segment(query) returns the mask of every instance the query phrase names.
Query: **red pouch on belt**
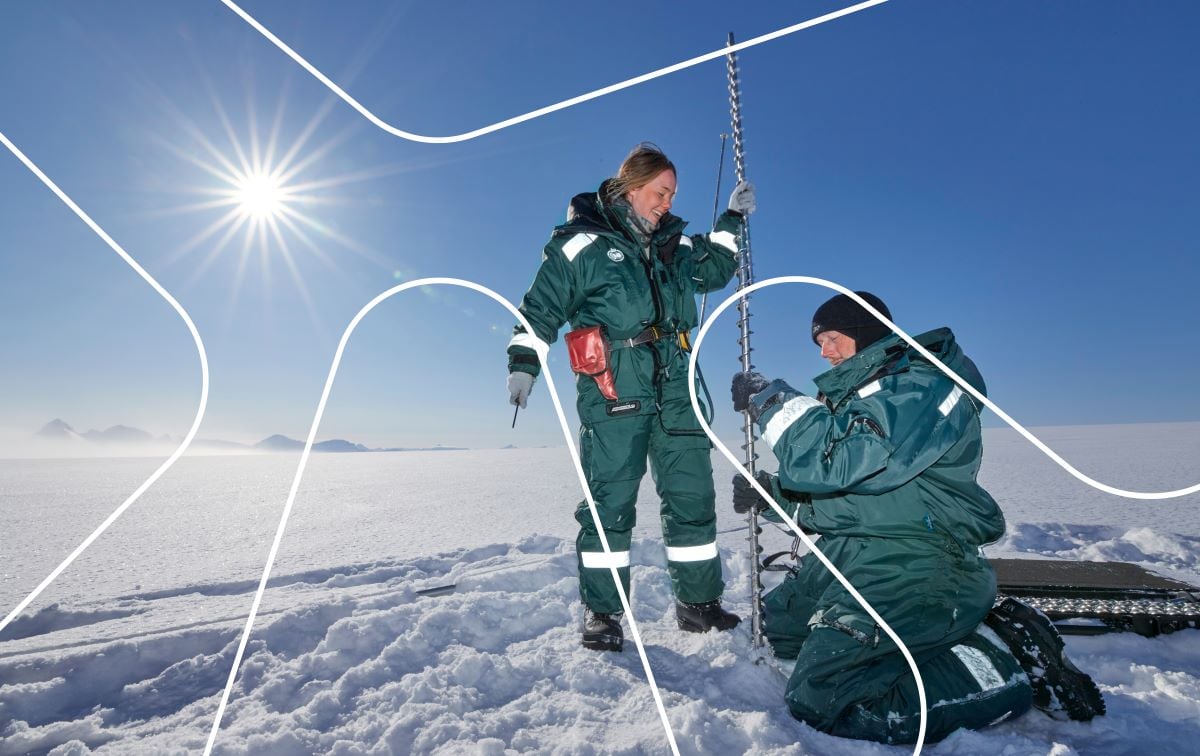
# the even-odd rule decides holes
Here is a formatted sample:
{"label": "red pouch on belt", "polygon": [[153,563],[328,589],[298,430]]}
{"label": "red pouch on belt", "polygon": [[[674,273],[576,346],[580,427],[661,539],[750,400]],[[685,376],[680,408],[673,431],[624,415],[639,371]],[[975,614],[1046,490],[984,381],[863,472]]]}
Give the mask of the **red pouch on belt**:
{"label": "red pouch on belt", "polygon": [[579,374],[593,377],[602,395],[610,401],[617,400],[617,394],[609,360],[609,345],[600,325],[573,330],[566,334],[564,338],[567,347],[572,370]]}

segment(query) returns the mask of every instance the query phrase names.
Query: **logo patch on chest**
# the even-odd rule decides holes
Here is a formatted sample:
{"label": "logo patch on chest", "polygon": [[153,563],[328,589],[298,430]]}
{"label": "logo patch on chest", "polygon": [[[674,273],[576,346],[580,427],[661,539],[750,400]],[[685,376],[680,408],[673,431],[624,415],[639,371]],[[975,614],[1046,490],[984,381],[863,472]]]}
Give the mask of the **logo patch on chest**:
{"label": "logo patch on chest", "polygon": [[606,405],[606,411],[609,416],[616,416],[636,412],[640,410],[641,405],[639,400],[632,400],[624,402]]}
{"label": "logo patch on chest", "polygon": [[621,250],[617,249],[611,249],[607,252],[607,256],[614,262],[619,262],[623,261],[625,256]]}

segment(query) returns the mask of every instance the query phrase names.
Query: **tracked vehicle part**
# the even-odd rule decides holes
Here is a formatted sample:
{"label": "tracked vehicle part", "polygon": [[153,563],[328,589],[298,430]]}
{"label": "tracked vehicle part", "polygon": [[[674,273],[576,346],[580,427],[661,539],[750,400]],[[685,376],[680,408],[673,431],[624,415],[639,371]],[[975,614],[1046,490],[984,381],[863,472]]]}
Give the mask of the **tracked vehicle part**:
{"label": "tracked vehicle part", "polygon": [[1113,632],[1133,632],[1149,637],[1185,629],[1200,629],[1200,588],[1178,580],[1159,575],[1137,565],[1119,562],[1074,562],[1059,560],[1024,559],[991,559],[996,570],[1000,595],[1018,598],[1045,613],[1063,634],[1092,635]]}

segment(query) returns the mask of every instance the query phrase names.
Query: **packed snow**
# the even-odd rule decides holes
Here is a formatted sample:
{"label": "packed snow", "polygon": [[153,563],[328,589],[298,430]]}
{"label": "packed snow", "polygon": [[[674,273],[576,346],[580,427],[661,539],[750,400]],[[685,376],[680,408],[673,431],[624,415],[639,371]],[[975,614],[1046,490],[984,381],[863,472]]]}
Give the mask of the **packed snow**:
{"label": "packed snow", "polygon": [[[221,754],[514,753],[668,753],[667,740],[632,642],[621,654],[589,652],[579,646],[573,508],[582,495],[565,449],[323,455],[311,458],[214,751]],[[193,753],[203,749],[299,455],[185,457],[0,636],[0,754]],[[834,739],[791,718],[782,702],[783,678],[771,665],[754,665],[746,624],[731,633],[697,636],[676,630],[652,484],[642,489],[634,548],[633,606],[675,735],[682,753],[836,754],[908,753],[913,749]],[[1167,501],[1133,501],[1099,493],[1070,477],[1010,430],[988,430],[982,480],[1004,507],[1010,529],[989,555],[1135,562],[1166,575],[1200,583],[1200,495]],[[939,754],[1108,754],[1175,752],[1200,738],[1200,632],[1183,631],[1150,639],[1131,634],[1067,638],[1069,654],[1102,687],[1109,713],[1089,723],[1055,721],[1035,712],[980,732],[961,731],[924,751]],[[0,606],[6,614],[158,465],[153,459],[0,460]],[[1199,478],[1200,423],[1041,429],[1034,431],[1082,471],[1113,485],[1151,490],[1183,487]],[[728,507],[730,469],[715,455],[727,605],[745,616],[750,609],[743,523]],[[790,537],[770,530],[765,536],[767,550],[788,548]]]}

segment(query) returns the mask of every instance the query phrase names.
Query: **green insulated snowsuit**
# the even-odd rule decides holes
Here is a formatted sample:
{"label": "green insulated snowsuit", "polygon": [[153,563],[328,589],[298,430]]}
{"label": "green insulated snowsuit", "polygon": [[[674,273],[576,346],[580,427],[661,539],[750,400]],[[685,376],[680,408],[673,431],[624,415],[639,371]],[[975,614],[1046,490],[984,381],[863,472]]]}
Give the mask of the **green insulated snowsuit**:
{"label": "green insulated snowsuit", "polygon": [[[982,455],[979,408],[970,396],[895,335],[889,335],[815,379],[822,402],[798,393],[779,380],[755,396],[762,436],[780,462],[774,494],[802,529],[823,535],[817,545],[904,641],[921,669],[928,702],[927,740],[935,742],[959,727],[977,728],[1023,712],[1031,705],[1029,682],[1010,652],[986,627],[976,630],[995,600],[996,578],[980,547],[1001,537],[1005,523],[996,502],[975,482]],[[777,655],[798,660],[785,697],[794,716],[834,735],[886,742],[915,742],[921,710],[915,680],[897,646],[813,555],[765,598],[765,631]],[[917,336],[921,344],[980,391],[986,390],[979,372],[958,346],[948,328]]]}
{"label": "green insulated snowsuit", "polygon": [[[535,330],[531,335],[518,325],[508,349],[509,369],[538,374],[534,346],[553,342],[566,321],[573,329],[601,325],[613,347],[610,356],[618,400],[605,400],[592,377],[577,375],[577,407],[582,426],[580,442],[582,463],[621,581],[628,595],[631,533],[635,524],[637,494],[648,456],[661,505],[662,524],[672,585],[678,600],[695,604],[719,598],[724,587],[715,539],[715,509],[709,441],[701,431],[690,404],[687,383],[686,333],[697,324],[695,293],[722,289],[736,270],[736,236],[743,222],[738,212],[724,212],[711,234],[683,235],[684,221],[667,213],[651,237],[648,251],[641,248],[627,222],[628,206],[604,204],[604,185],[598,193],[578,194],[571,202],[566,223],[556,228],[544,249],[542,263],[519,308]],[[598,613],[618,613],[623,609],[586,501],[574,513],[580,527],[577,544],[582,602]],[[667,334],[656,340],[632,346],[620,343],[640,335],[653,325]]]}

